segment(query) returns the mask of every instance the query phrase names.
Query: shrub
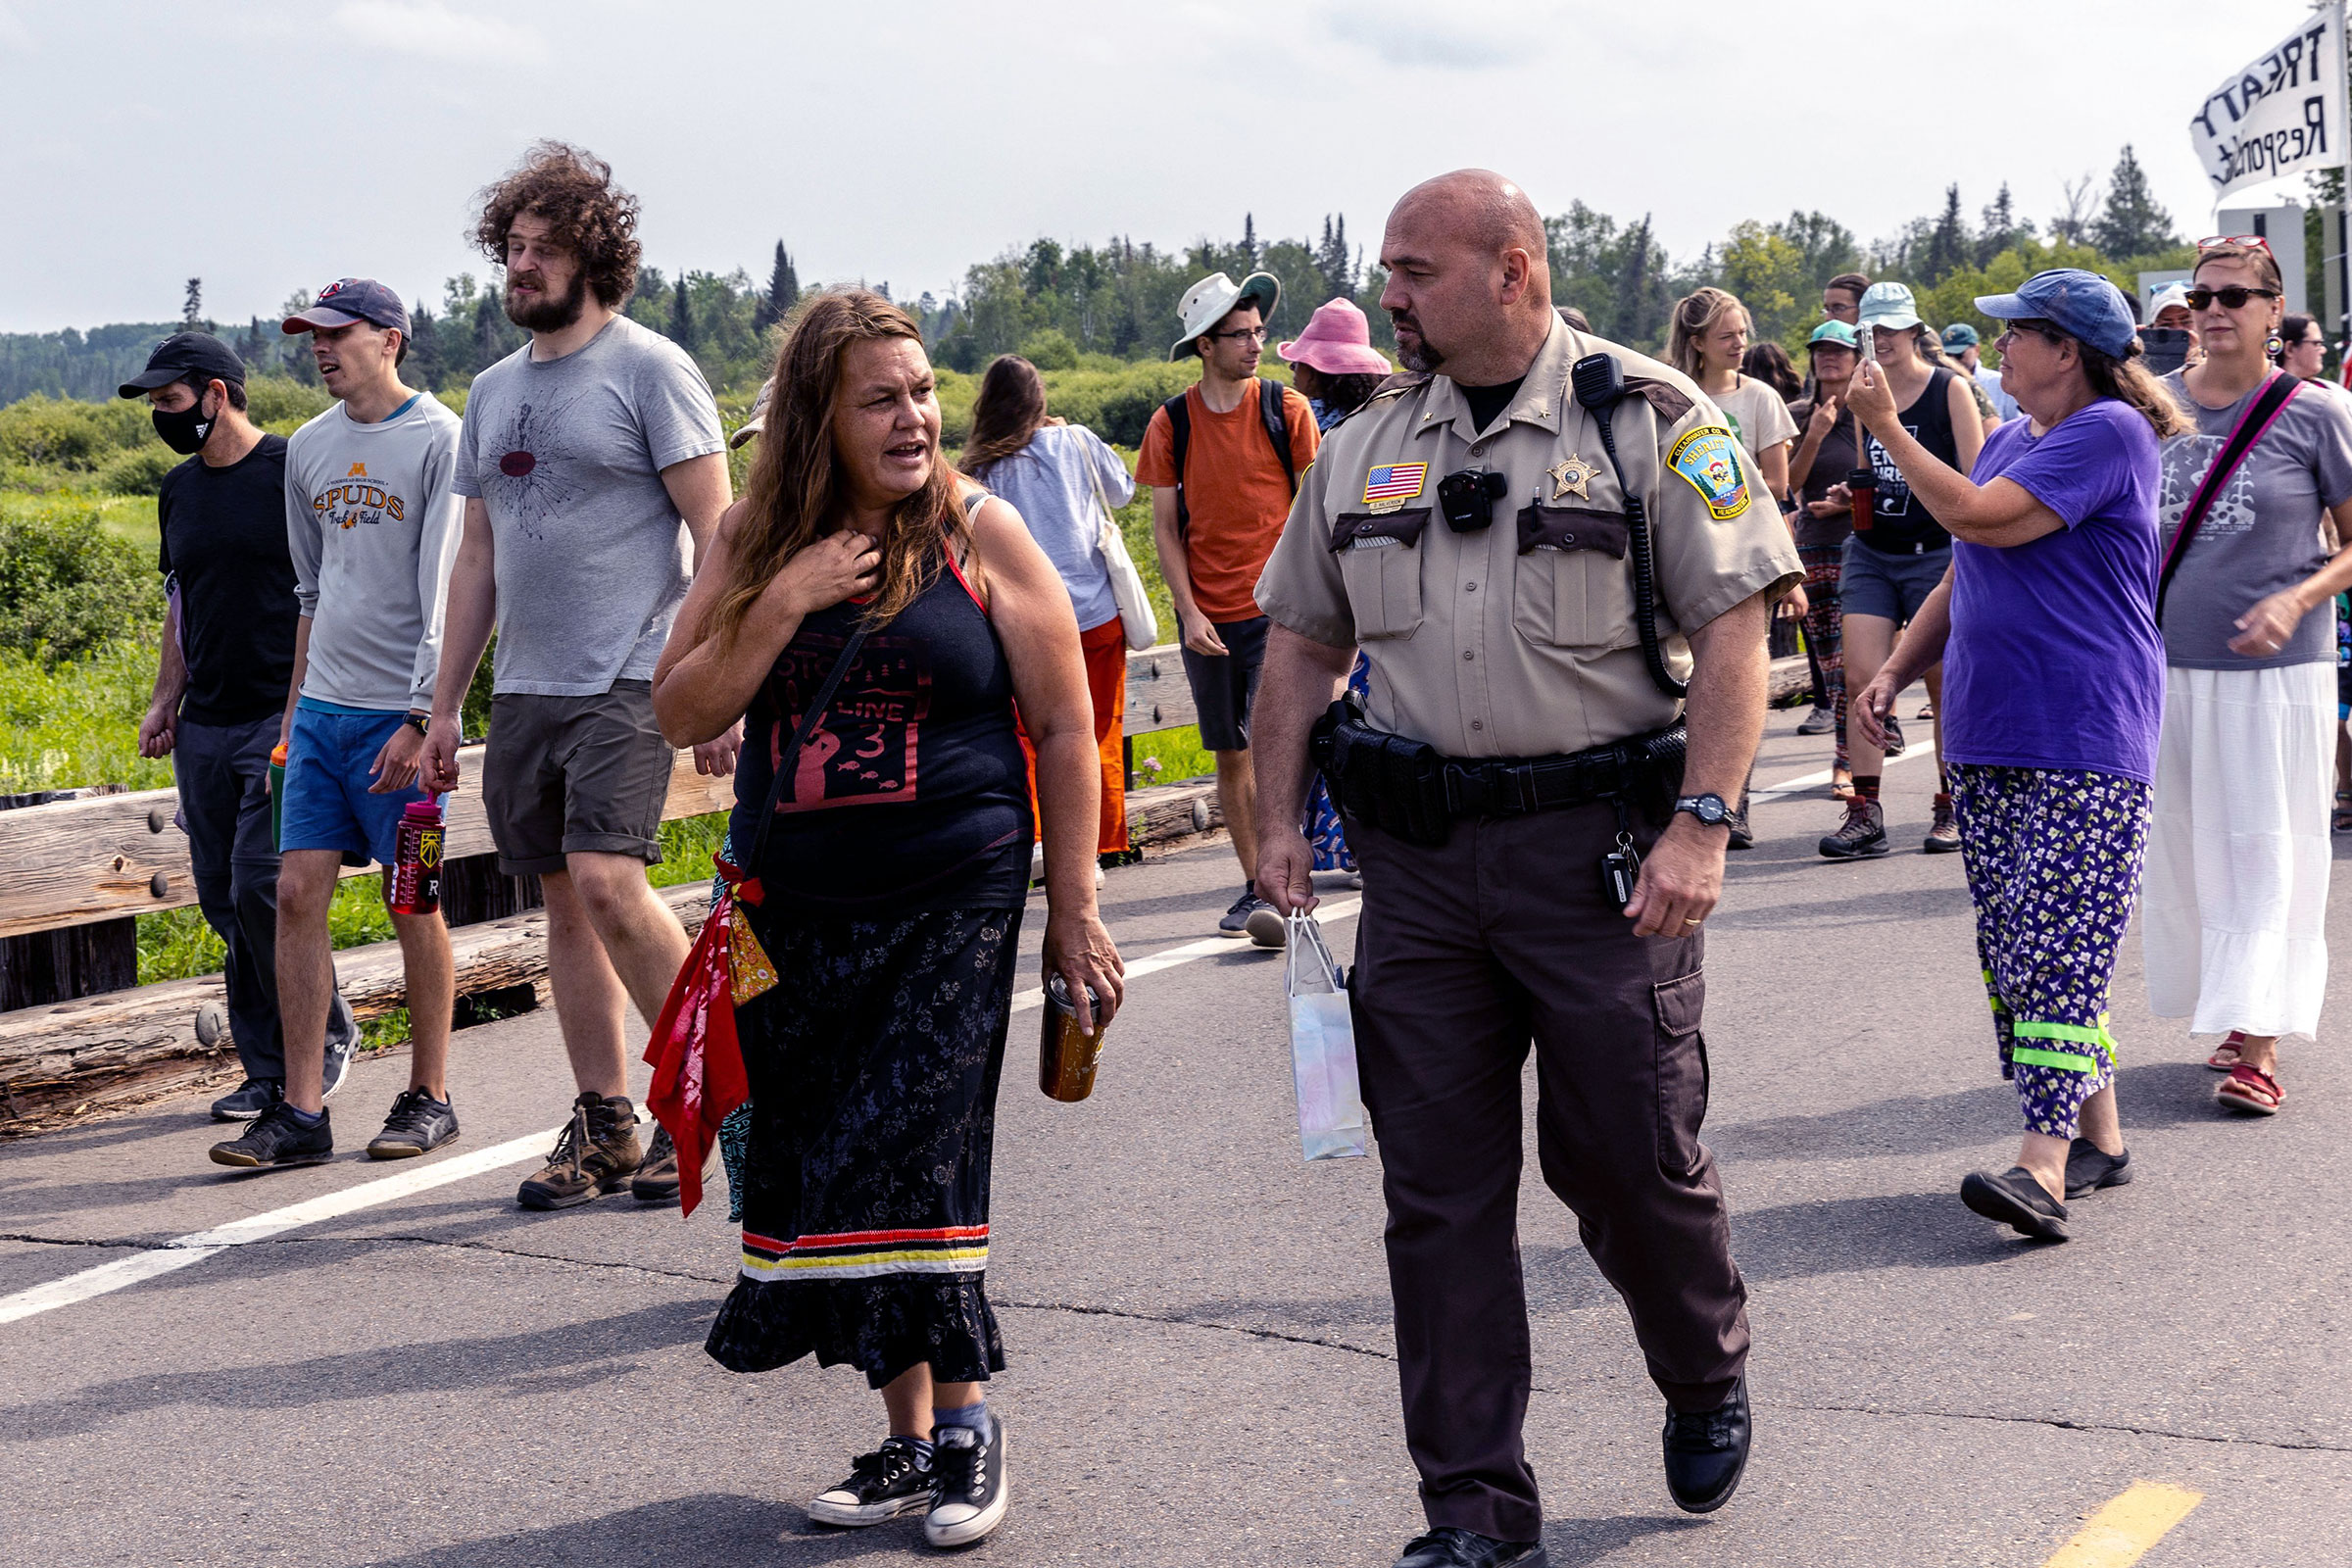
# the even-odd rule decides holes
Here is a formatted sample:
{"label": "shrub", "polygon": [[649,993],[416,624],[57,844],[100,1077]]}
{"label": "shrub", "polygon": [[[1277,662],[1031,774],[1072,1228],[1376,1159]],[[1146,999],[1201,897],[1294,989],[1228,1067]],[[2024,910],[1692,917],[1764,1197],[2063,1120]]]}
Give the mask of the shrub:
{"label": "shrub", "polygon": [[0,518],[0,648],[57,663],[78,659],[115,639],[152,637],[162,621],[163,596],[150,563],[136,546],[105,531],[95,507],[73,505]]}
{"label": "shrub", "polygon": [[275,433],[287,434],[331,406],[333,399],[322,387],[306,385],[286,376],[271,375],[252,378],[247,384],[248,400],[247,416],[255,423]]}
{"label": "shrub", "polygon": [[1065,333],[1056,328],[1046,328],[1022,342],[1017,352],[1042,371],[1076,369],[1079,364],[1079,354],[1076,346]]}
{"label": "shrub", "polygon": [[148,444],[163,452],[143,406],[124,400],[93,403],[35,394],[0,410],[0,461],[24,468],[60,470],[67,475],[93,473],[118,453]]}
{"label": "shrub", "polygon": [[0,647],[0,791],[14,792],[118,782],[136,790],[169,786],[173,781],[170,760],[141,759],[136,750],[137,729],[151,695],[157,665],[154,647],[123,641],[107,645],[78,662],[52,665],[32,656]]}
{"label": "shrub", "polygon": [[159,494],[162,480],[181,460],[159,442],[118,454],[99,468],[95,480],[96,488],[109,494],[153,496]]}

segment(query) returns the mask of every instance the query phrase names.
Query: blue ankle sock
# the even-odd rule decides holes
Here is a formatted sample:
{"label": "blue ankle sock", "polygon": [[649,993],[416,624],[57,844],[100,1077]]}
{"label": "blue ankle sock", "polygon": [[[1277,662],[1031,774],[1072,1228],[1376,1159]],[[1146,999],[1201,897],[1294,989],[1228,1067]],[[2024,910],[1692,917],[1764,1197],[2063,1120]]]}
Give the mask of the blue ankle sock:
{"label": "blue ankle sock", "polygon": [[935,1428],[962,1427],[974,1431],[983,1443],[993,1442],[995,1434],[994,1424],[989,1414],[985,1397],[969,1405],[952,1409],[935,1408],[934,1414]]}
{"label": "blue ankle sock", "polygon": [[288,1102],[280,1102],[281,1108],[297,1121],[299,1125],[307,1128],[317,1126],[324,1116],[324,1111],[313,1112],[304,1111]]}
{"label": "blue ankle sock", "polygon": [[930,1465],[934,1448],[933,1443],[928,1439],[906,1434],[893,1434],[893,1439],[910,1448],[916,1455],[921,1465],[926,1468]]}

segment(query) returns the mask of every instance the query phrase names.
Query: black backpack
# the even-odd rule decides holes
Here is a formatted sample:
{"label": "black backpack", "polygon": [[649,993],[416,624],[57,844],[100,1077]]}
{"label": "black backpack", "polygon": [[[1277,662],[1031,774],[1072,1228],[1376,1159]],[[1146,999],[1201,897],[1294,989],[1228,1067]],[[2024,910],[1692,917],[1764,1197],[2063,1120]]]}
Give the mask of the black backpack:
{"label": "black backpack", "polygon": [[[1281,462],[1292,497],[1297,495],[1298,477],[1283,407],[1283,384],[1269,379],[1258,378],[1261,421]],[[1185,478],[1189,440],[1189,390],[1161,405],[1170,419],[1178,528],[1180,540],[1189,533],[1189,505],[1186,497]]]}

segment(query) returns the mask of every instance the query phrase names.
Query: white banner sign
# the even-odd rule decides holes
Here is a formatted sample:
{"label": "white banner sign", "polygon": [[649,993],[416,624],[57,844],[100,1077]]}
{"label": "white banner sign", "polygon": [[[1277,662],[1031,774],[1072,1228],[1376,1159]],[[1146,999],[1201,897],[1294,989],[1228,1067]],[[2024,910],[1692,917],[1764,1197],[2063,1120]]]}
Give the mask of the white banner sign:
{"label": "white banner sign", "polygon": [[2291,35],[2215,89],[2189,123],[2192,144],[2218,198],[2239,188],[2347,164],[2344,140],[2346,108],[2345,46],[2342,11],[2333,8],[2314,15]]}

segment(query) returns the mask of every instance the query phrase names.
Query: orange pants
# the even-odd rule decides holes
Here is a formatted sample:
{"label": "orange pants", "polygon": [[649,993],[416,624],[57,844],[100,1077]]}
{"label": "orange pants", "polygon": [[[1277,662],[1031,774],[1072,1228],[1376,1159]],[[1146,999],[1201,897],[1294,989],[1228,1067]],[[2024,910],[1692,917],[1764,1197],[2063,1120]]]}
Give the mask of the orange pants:
{"label": "orange pants", "polygon": [[[1123,725],[1126,650],[1123,623],[1116,618],[1080,635],[1102,779],[1098,854],[1123,853],[1130,848],[1126,818]],[[1036,753],[1024,724],[1019,735],[1027,758],[1033,813],[1043,827],[1036,797]]]}

